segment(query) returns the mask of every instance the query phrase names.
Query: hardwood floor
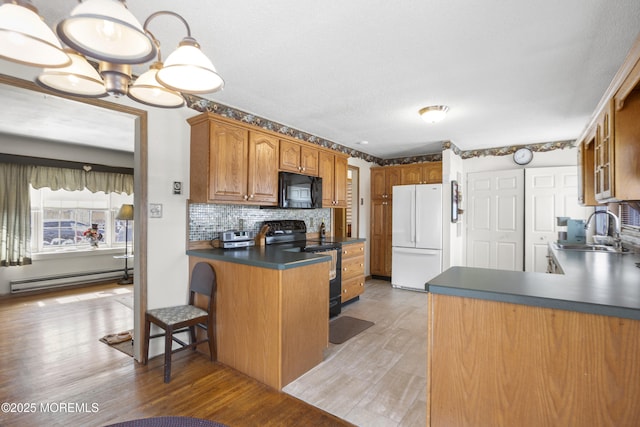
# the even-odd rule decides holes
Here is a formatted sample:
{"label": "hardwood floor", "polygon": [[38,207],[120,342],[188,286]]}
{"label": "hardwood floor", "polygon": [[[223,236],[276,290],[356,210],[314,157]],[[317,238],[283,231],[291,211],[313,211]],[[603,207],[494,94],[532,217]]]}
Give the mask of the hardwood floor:
{"label": "hardwood floor", "polygon": [[284,388],[284,391],[359,426],[394,427],[426,426],[426,356],[427,334],[427,294],[392,288],[388,281],[372,280],[366,282],[366,290],[359,301],[344,307],[341,314],[375,322],[375,325],[353,338],[340,345],[330,345],[323,362]]}
{"label": "hardwood floor", "polygon": [[162,357],[154,358],[145,366],[138,364],[130,357],[98,341],[104,335],[131,329],[133,325],[131,286],[101,285],[78,290],[61,291],[31,296],[8,297],[0,299],[0,324],[4,325],[0,344],[0,401],[15,404],[0,411],[0,426],[101,426],[133,419],[156,416],[177,415],[207,419],[234,426],[347,426],[351,424],[287,394],[278,392],[231,369],[210,361],[203,354],[187,351],[175,354],[172,366],[172,382],[163,384]]}

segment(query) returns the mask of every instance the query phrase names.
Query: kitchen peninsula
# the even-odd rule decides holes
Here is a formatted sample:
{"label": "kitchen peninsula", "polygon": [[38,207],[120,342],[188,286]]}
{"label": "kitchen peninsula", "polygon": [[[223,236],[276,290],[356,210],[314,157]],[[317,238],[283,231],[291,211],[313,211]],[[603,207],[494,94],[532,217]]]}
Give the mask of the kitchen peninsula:
{"label": "kitchen peninsula", "polygon": [[640,417],[640,304],[640,271],[635,265],[640,259],[637,254],[619,254],[560,250],[550,245],[550,254],[565,274],[530,273],[465,267],[453,267],[428,282],[427,425],[486,426],[529,426],[551,425],[574,426],[612,426],[635,425]]}
{"label": "kitchen peninsula", "polygon": [[[324,350],[328,347],[329,327],[329,275],[331,256],[306,252],[294,248],[284,248],[274,245],[227,250],[216,248],[187,250],[191,270],[197,262],[207,262],[213,266],[217,274],[216,313],[216,340],[218,361],[279,390],[322,361]],[[339,239],[344,248],[361,247],[364,239],[346,239]]]}

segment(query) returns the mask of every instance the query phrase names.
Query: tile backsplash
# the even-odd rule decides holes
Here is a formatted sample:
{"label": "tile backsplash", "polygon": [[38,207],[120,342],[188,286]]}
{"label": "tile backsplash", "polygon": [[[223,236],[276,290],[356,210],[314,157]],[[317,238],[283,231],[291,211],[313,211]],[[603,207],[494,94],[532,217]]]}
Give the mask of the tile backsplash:
{"label": "tile backsplash", "polygon": [[321,223],[324,219],[327,229],[331,229],[331,208],[315,209],[263,209],[254,206],[238,205],[204,204],[189,204],[189,241],[211,240],[218,237],[220,232],[231,230],[252,230],[258,232],[262,222],[266,220],[289,219],[304,220],[309,233],[318,232]]}

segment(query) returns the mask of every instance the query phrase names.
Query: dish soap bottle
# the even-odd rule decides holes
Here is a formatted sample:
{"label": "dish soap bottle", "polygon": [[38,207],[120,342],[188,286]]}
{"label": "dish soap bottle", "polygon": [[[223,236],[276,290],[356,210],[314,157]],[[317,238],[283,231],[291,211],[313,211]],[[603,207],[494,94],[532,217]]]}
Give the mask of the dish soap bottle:
{"label": "dish soap bottle", "polygon": [[325,239],[326,235],[326,228],[325,224],[324,219],[323,219],[320,226],[320,237],[321,239]]}

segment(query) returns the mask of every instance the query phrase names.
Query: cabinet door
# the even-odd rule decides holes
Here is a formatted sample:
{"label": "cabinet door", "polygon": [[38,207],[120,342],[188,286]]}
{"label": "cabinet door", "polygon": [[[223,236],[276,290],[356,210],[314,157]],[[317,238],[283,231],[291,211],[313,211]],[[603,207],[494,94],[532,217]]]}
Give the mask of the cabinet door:
{"label": "cabinet door", "polygon": [[276,137],[258,132],[251,131],[249,137],[248,174],[247,201],[254,202],[263,205],[277,205],[278,189],[278,163],[279,143]]}
{"label": "cabinet door", "polygon": [[424,164],[423,170],[423,179],[426,184],[442,183],[442,162],[432,162]]}
{"label": "cabinet door", "polygon": [[281,140],[279,150],[279,169],[285,171],[300,173],[300,156],[301,146],[293,142],[285,140]]}
{"label": "cabinet door", "polygon": [[401,172],[401,185],[421,184],[424,182],[423,177],[423,168],[422,164],[415,164],[413,165],[404,166],[400,168]]}
{"label": "cabinet door", "polygon": [[595,161],[596,165],[595,172],[596,200],[601,201],[605,201],[613,197],[614,193],[613,170],[614,172],[613,155],[613,101],[611,101],[599,117],[596,132]]}
{"label": "cabinet door", "polygon": [[401,178],[401,167],[390,167],[385,169],[385,191],[387,195],[385,198],[392,198],[392,192],[393,186],[400,185],[402,181]]}
{"label": "cabinet door", "polygon": [[248,131],[242,128],[226,124],[211,122],[210,142],[211,146],[209,162],[210,166],[209,177],[210,181],[209,190],[209,199],[213,201],[244,201],[247,193],[247,179]]}
{"label": "cabinet door", "polygon": [[334,198],[335,173],[334,158],[334,154],[324,152],[319,152],[319,176],[322,177],[323,194],[322,201],[323,207],[333,207],[335,199]]}
{"label": "cabinet door", "polygon": [[371,168],[370,173],[371,171],[371,195],[372,199],[381,199],[385,198],[386,193],[387,189],[385,177],[385,168]]}
{"label": "cabinet door", "polygon": [[386,215],[387,207],[389,202],[385,200],[372,200],[371,211],[371,225],[370,266],[371,274],[381,276],[386,276],[386,247],[385,243],[387,238],[386,221]]}
{"label": "cabinet door", "polygon": [[347,207],[347,182],[348,162],[346,157],[338,156],[334,156],[334,198],[336,207]]}
{"label": "cabinet door", "polygon": [[301,146],[300,149],[300,164],[302,172],[307,175],[318,176],[319,174],[319,170],[318,166],[319,162],[318,158],[319,154],[318,150],[311,147]]}

